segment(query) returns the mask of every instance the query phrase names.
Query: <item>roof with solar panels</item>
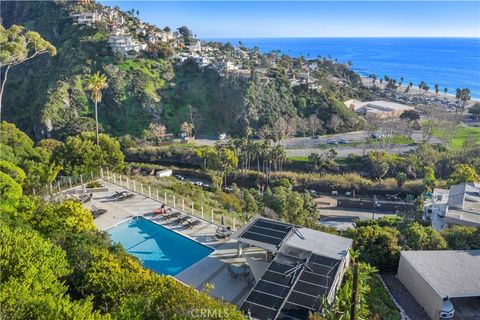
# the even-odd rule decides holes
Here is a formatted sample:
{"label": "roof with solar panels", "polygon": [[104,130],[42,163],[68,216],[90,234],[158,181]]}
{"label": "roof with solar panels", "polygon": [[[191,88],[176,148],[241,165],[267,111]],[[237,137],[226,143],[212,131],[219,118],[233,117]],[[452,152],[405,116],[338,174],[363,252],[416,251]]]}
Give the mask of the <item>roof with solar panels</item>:
{"label": "roof with solar panels", "polygon": [[321,297],[325,297],[331,302],[345,270],[345,266],[352,240],[346,238],[261,217],[254,219],[236,232],[233,236],[239,242],[262,248],[275,254],[275,256],[261,277],[240,307],[251,319],[293,319],[307,319],[309,312],[319,311],[321,307]]}

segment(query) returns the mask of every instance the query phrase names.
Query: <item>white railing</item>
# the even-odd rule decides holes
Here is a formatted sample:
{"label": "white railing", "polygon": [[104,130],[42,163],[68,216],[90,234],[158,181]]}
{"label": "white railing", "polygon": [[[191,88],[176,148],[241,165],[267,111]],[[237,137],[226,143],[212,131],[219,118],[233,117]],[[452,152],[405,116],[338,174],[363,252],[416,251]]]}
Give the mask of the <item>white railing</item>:
{"label": "white railing", "polygon": [[205,207],[203,203],[196,203],[192,200],[189,204],[185,198],[174,194],[169,195],[167,192],[156,188],[153,191],[150,184],[143,185],[143,183],[129,177],[117,173],[113,173],[107,170],[103,171],[101,168],[100,173],[100,178],[134,192],[165,205],[171,208],[194,216],[218,225],[230,226],[232,230],[236,230],[239,225],[235,217],[222,214],[219,219],[212,208],[210,212],[206,212]]}

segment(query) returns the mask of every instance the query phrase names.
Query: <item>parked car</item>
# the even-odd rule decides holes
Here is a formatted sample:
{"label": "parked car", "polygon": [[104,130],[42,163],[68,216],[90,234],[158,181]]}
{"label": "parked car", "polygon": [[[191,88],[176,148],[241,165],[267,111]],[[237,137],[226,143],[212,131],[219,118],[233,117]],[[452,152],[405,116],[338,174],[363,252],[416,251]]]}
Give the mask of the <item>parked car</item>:
{"label": "parked car", "polygon": [[447,297],[443,299],[443,301],[442,305],[440,309],[440,319],[452,319],[454,316],[454,307],[449,298]]}
{"label": "parked car", "polygon": [[339,139],[338,142],[340,144],[346,144],[349,142],[347,140],[343,139]]}
{"label": "parked car", "polygon": [[183,176],[179,175],[175,175],[175,178],[181,181],[185,180],[185,178]]}

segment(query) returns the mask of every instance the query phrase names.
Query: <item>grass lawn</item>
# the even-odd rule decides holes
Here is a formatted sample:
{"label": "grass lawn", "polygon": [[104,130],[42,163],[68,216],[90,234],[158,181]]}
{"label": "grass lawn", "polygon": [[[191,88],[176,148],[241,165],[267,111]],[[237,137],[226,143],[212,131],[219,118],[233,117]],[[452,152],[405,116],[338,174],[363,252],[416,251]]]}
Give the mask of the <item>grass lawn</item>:
{"label": "grass lawn", "polygon": [[[470,135],[472,135],[477,138],[475,139],[480,142],[480,128],[478,127],[470,127],[462,125],[458,125],[456,129],[454,137],[450,143],[450,147],[453,149],[458,149],[462,148],[465,141]],[[435,130],[434,132],[434,136],[438,138],[440,134],[439,130]]]}
{"label": "grass lawn", "polygon": [[465,141],[469,135],[471,135],[475,136],[477,141],[480,141],[480,128],[476,127],[468,127],[461,125],[456,128],[455,136],[454,137],[450,145],[453,149],[457,149],[462,147]]}
{"label": "grass lawn", "polygon": [[308,162],[309,160],[308,161],[308,156],[289,156],[291,157],[287,157],[287,159],[293,162]]}

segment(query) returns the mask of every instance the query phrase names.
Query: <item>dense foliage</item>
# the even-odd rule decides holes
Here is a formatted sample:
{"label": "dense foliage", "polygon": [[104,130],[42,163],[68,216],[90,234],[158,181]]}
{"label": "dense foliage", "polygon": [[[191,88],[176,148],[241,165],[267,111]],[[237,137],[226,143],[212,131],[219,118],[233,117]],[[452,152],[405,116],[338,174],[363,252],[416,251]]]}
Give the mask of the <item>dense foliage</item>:
{"label": "dense foliage", "polygon": [[15,180],[22,170],[12,164],[2,166],[8,169],[9,174],[1,172],[0,196],[2,200],[0,208],[0,226],[2,237],[0,245],[0,276],[2,280],[0,287],[1,314],[3,318],[14,319],[98,319],[102,318],[131,319],[168,319],[177,318],[188,319],[193,317],[191,311],[200,308],[212,310],[221,310],[222,314],[230,319],[243,319],[242,314],[233,306],[216,300],[203,293],[179,283],[171,277],[160,276],[142,267],[138,260],[130,256],[120,246],[112,246],[107,235],[96,230],[92,216],[80,203],[71,200],[49,203],[39,198],[23,195],[21,186]]}
{"label": "dense foliage", "polygon": [[[113,134],[142,136],[152,123],[161,123],[166,126],[169,132],[178,133],[182,123],[186,121],[194,125],[195,133],[211,135],[226,132],[233,134],[244,134],[249,126],[257,132],[264,126],[271,126],[282,117],[302,117],[317,116],[329,132],[345,130],[358,127],[361,123],[356,115],[347,109],[341,102],[346,96],[358,94],[346,88],[337,88],[328,81],[330,74],[358,85],[360,78],[345,65],[327,61],[319,62],[319,71],[312,75],[324,84],[321,91],[312,90],[305,87],[293,89],[284,72],[298,69],[299,61],[284,57],[279,68],[271,68],[269,76],[272,81],[259,80],[263,77],[254,73],[250,79],[232,75],[223,75],[213,68],[200,69],[191,59],[179,66],[167,57],[172,54],[146,54],[134,59],[127,59],[111,52],[107,43],[108,33],[106,26],[99,24],[95,28],[75,23],[71,15],[76,12],[94,10],[100,5],[93,3],[83,7],[71,2],[18,2],[2,1],[2,21],[4,25],[19,24],[38,32],[55,46],[58,54],[54,58],[40,57],[18,67],[6,86],[4,118],[15,123],[32,137],[39,139],[52,137],[61,140],[70,135],[94,129],[94,108],[85,89],[87,76],[98,71],[107,76],[108,84],[98,105],[99,118],[103,131]],[[232,46],[218,46],[227,53],[231,55]],[[137,23],[137,18],[124,14],[125,20]],[[335,126],[329,126],[330,120],[335,116]],[[253,64],[248,58],[244,65]],[[268,58],[261,55],[262,61]]]}
{"label": "dense foliage", "polygon": [[357,221],[355,229],[349,229],[345,234],[353,239],[355,248],[360,252],[360,259],[382,270],[386,270],[390,269],[395,270],[398,265],[400,251],[405,250],[440,250],[444,249],[459,250],[467,250],[480,249],[479,235],[480,229],[478,228],[462,226],[453,226],[438,232],[430,226],[425,226],[416,221],[400,217],[383,217],[377,220]]}
{"label": "dense foliage", "polygon": [[[99,145],[96,145],[95,132],[84,132],[76,136],[69,136],[64,143],[53,139],[43,139],[36,146],[28,136],[12,124],[3,121],[0,126],[0,170],[7,173],[11,173],[13,178],[24,187],[26,192],[31,193],[34,188],[38,191],[53,182],[59,174],[64,176],[77,177],[82,174],[84,175],[97,174],[100,168],[118,171],[124,168],[124,156],[120,149],[120,145],[117,140],[104,134],[100,134]],[[24,173],[15,171],[9,163],[14,164],[22,169]]]}

